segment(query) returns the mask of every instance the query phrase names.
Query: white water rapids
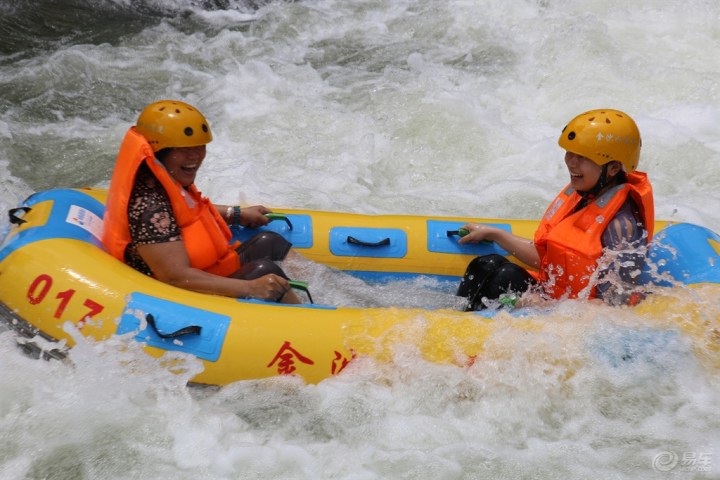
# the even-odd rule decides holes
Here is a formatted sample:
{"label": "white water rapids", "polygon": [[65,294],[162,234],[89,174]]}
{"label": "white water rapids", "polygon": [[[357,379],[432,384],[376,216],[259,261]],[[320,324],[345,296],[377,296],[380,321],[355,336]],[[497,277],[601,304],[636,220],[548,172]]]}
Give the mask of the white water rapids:
{"label": "white water rapids", "polygon": [[[569,178],[556,137],[574,115],[593,108],[618,108],[635,118],[644,139],[640,169],[647,171],[655,189],[657,219],[692,222],[720,231],[720,3],[708,0],[578,0],[350,0],[262,1],[120,0],[0,1],[0,210],[12,209],[35,190],[107,184],[121,137],[147,102],[176,97],[197,106],[208,118],[215,135],[197,183],[216,202],[371,213],[396,213],[536,219]],[[673,324],[672,316],[644,319],[625,309],[570,302],[542,318],[547,326],[540,332],[521,332],[501,322],[487,347],[488,359],[467,369],[424,362],[410,346],[399,346],[390,365],[359,359],[340,375],[311,386],[291,377],[242,382],[217,391],[194,391],[149,359],[114,342],[79,344],[66,363],[33,360],[18,350],[13,332],[0,332],[0,475],[1,479],[463,479],[720,479],[720,381],[688,338],[674,329],[655,330],[652,326]],[[689,305],[718,322],[717,293],[698,297]],[[310,288],[325,300],[341,302],[348,291],[323,284],[320,274]],[[413,297],[412,285],[401,293]]]}

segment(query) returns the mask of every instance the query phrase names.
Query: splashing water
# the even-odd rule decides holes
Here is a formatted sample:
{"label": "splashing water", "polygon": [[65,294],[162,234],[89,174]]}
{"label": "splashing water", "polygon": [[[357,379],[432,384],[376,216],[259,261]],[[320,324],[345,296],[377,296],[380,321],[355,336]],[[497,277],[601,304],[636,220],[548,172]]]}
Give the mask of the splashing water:
{"label": "splashing water", "polygon": [[[107,186],[120,139],[145,104],[161,98],[178,98],[199,106],[215,133],[197,184],[215,202],[370,213],[396,213],[535,219],[568,180],[556,135],[575,114],[594,108],[620,108],[635,117],[644,139],[640,167],[654,183],[657,218],[720,228],[720,103],[717,29],[720,7],[706,0],[621,2],[410,0],[379,2],[374,0],[256,1],[0,0],[0,208],[13,208],[34,191],[56,187]],[[219,389],[189,389],[184,386],[197,364],[184,356],[155,360],[144,355],[136,344],[120,337],[97,343],[79,337],[66,362],[35,360],[20,352],[13,332],[0,332],[0,431],[0,477],[4,479],[198,479],[242,479],[713,478],[720,476],[718,294],[713,288],[658,288],[655,308],[624,309],[572,300],[524,319],[498,313],[483,356],[464,368],[427,361],[414,343],[378,344],[388,359],[359,358],[338,375],[312,386],[290,377],[241,382]],[[423,280],[380,288],[325,268],[295,265],[322,303],[415,306],[453,305],[452,287]],[[434,312],[420,310],[401,337],[432,339]],[[172,360],[188,370],[176,376],[160,366]],[[465,324],[446,327],[460,339]]]}

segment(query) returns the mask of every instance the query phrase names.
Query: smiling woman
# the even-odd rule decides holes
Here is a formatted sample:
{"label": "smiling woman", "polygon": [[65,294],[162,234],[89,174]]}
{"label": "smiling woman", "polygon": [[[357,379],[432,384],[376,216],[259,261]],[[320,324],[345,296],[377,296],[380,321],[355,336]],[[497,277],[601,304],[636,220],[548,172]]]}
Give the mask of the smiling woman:
{"label": "smiling woman", "polygon": [[[508,298],[514,306],[518,295],[531,291],[545,297],[558,299],[579,297],[600,298],[611,304],[636,304],[644,295],[637,285],[654,227],[654,206],[652,188],[645,174],[637,171],[641,144],[640,133],[633,119],[619,110],[603,109],[585,112],[573,118],[562,131],[557,143],[566,150],[565,161],[571,181],[549,206],[532,241],[494,227],[470,223],[462,227],[468,232],[459,243],[493,241],[530,267],[530,272],[498,255],[487,255],[475,258],[469,265],[457,294],[468,298],[467,307],[471,311],[485,308],[488,300]],[[609,265],[599,268],[600,260],[609,251],[617,252]],[[533,296],[527,295],[519,301],[526,303]]]}
{"label": "smiling woman", "polygon": [[[556,140],[568,119],[595,106],[615,105],[632,115],[642,132],[642,164],[654,186],[657,219],[720,228],[720,44],[717,40],[720,2],[707,0],[503,1],[256,0],[256,11],[249,0],[215,0],[210,10],[204,0],[0,0],[0,204],[9,230],[8,212],[33,195],[33,230],[60,236],[75,196],[43,198],[33,194],[55,189],[98,187],[105,194],[123,136],[149,102],[165,98],[185,100],[205,114],[214,137],[193,185],[216,203],[236,206],[263,204],[278,212],[330,211],[382,215],[385,229],[399,229],[397,216],[454,217],[456,230],[470,219],[538,219],[570,177]],[[467,369],[432,363],[416,351],[438,336],[449,339],[445,351],[453,355],[457,339],[476,334],[465,322],[435,322],[435,314],[414,307],[460,305],[447,285],[424,277],[381,286],[291,259],[281,264],[289,277],[307,280],[317,304],[373,308],[391,305],[412,308],[410,324],[372,341],[373,329],[344,330],[393,361],[352,360],[339,376],[306,386],[296,375],[236,382],[221,389],[183,389],[189,375],[173,375],[161,366],[189,356],[177,351],[157,360],[120,334],[98,343],[83,339],[64,362],[38,362],[23,356],[11,331],[0,335],[0,479],[13,480],[36,478],[316,479],[511,479],[564,480],[590,477],[682,480],[720,478],[720,374],[701,365],[719,362],[720,291],[715,284],[704,288],[666,287],[674,308],[617,308],[585,301],[560,302],[532,321],[498,312],[483,354]],[[84,241],[52,239],[17,249],[0,280],[3,299],[13,290],[35,324],[44,317],[62,326],[87,314],[88,282],[78,274],[79,260],[61,249],[98,249]],[[265,313],[246,324],[245,308],[298,313],[321,322],[326,310],[232,302],[240,339],[246,342],[265,331]],[[713,273],[719,269],[720,238],[688,245]],[[41,302],[31,306],[27,286],[40,274],[56,280]],[[133,295],[131,305],[105,317],[103,327],[138,312],[140,299]],[[260,367],[292,357],[278,330],[278,348]],[[306,256],[297,216],[293,215],[293,250]],[[302,331],[314,347],[317,331],[288,321],[277,324]],[[674,451],[683,462],[655,466],[653,458]],[[123,283],[138,277],[132,272],[116,260]],[[473,256],[446,255],[459,261],[458,278]],[[345,215],[333,217],[322,225],[347,226]],[[496,250],[492,244],[466,244],[461,249]],[[346,322],[351,316],[328,309],[327,316]],[[227,353],[255,355],[251,341],[245,349]],[[534,228],[514,230],[531,240]],[[272,220],[264,229],[288,231]],[[397,309],[388,308],[383,319],[391,321]],[[105,277],[101,263],[87,265]],[[413,236],[426,228],[418,219]],[[187,359],[194,372],[204,367]],[[688,337],[679,326],[696,329]]]}
{"label": "smiling woman", "polygon": [[[565,161],[570,177],[570,184],[576,191],[587,192],[599,185],[602,185],[601,180],[603,173],[603,166],[597,164],[593,161],[587,158],[572,152],[568,151],[565,156]],[[618,162],[610,162],[604,175],[612,179],[622,171],[622,165]]]}
{"label": "smiling woman", "polygon": [[170,175],[184,187],[187,187],[194,183],[198,171],[206,155],[206,149],[205,145],[199,145],[201,146],[169,148],[156,152],[156,157],[165,167]]}
{"label": "smiling woman", "polygon": [[[274,261],[284,260],[292,246],[280,236],[265,231],[241,245],[230,244],[232,236],[227,224],[264,225],[270,220],[265,216],[271,210],[259,205],[242,209],[214,205],[198,191],[194,184],[197,173],[205,158],[206,144],[213,140],[208,121],[197,109],[181,101],[166,100],[149,104],[139,116],[136,126],[130,128],[121,147],[111,182],[104,224],[103,243],[112,255],[136,269],[167,283],[194,291],[240,298],[254,298],[292,303],[301,303],[291,288],[286,275]],[[219,211],[230,212],[223,217]]]}

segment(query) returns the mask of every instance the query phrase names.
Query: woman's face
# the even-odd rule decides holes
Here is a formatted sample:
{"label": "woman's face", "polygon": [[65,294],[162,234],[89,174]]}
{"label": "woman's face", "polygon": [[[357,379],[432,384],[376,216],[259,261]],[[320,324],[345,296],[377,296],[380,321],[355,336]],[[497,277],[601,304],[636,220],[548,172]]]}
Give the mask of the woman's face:
{"label": "woman's face", "polygon": [[194,181],[197,173],[206,155],[206,145],[192,147],[179,147],[171,148],[161,161],[171,176],[184,187],[191,185]]}
{"label": "woman's face", "polygon": [[571,186],[577,191],[589,191],[596,185],[602,172],[602,167],[591,160],[587,158],[568,151],[565,155],[565,162],[569,172]]}

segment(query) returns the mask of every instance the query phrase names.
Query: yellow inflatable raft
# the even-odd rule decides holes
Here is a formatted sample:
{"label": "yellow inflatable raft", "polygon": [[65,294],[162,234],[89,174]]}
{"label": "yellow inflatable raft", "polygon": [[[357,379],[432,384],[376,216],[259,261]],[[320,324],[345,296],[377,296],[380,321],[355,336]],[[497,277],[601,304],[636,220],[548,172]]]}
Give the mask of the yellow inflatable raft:
{"label": "yellow inflatable raft", "polygon": [[[100,236],[106,191],[101,189],[59,189],[36,193],[8,213],[10,223],[0,249],[0,314],[25,336],[39,335],[51,340],[73,340],[66,327],[69,321],[84,335],[100,340],[119,334],[132,336],[157,358],[172,350],[193,355],[202,361],[205,369],[192,379],[192,383],[222,385],[241,380],[288,374],[299,375],[309,382],[317,382],[342,370],[357,355],[383,356],[377,345],[407,340],[404,325],[421,318],[432,323],[423,339],[413,339],[429,361],[465,363],[481,353],[486,339],[493,329],[492,312],[479,313],[450,310],[421,310],[390,308],[338,308],[327,305],[288,305],[200,294],[176,288],[143,275],[112,258],[101,247]],[[266,227],[285,236],[308,259],[375,281],[425,275],[457,282],[474,255],[506,253],[493,244],[458,245],[457,229],[468,221],[491,223],[531,238],[538,222],[524,220],[345,214],[315,211],[283,210],[287,221],[273,221]],[[669,225],[660,221],[659,247],[653,248],[654,277],[691,284],[719,284],[720,237],[706,229],[690,224]],[[234,233],[241,240],[257,232],[238,229]],[[519,319],[517,328],[534,328],[532,322]],[[668,308],[648,302],[639,309]]]}

